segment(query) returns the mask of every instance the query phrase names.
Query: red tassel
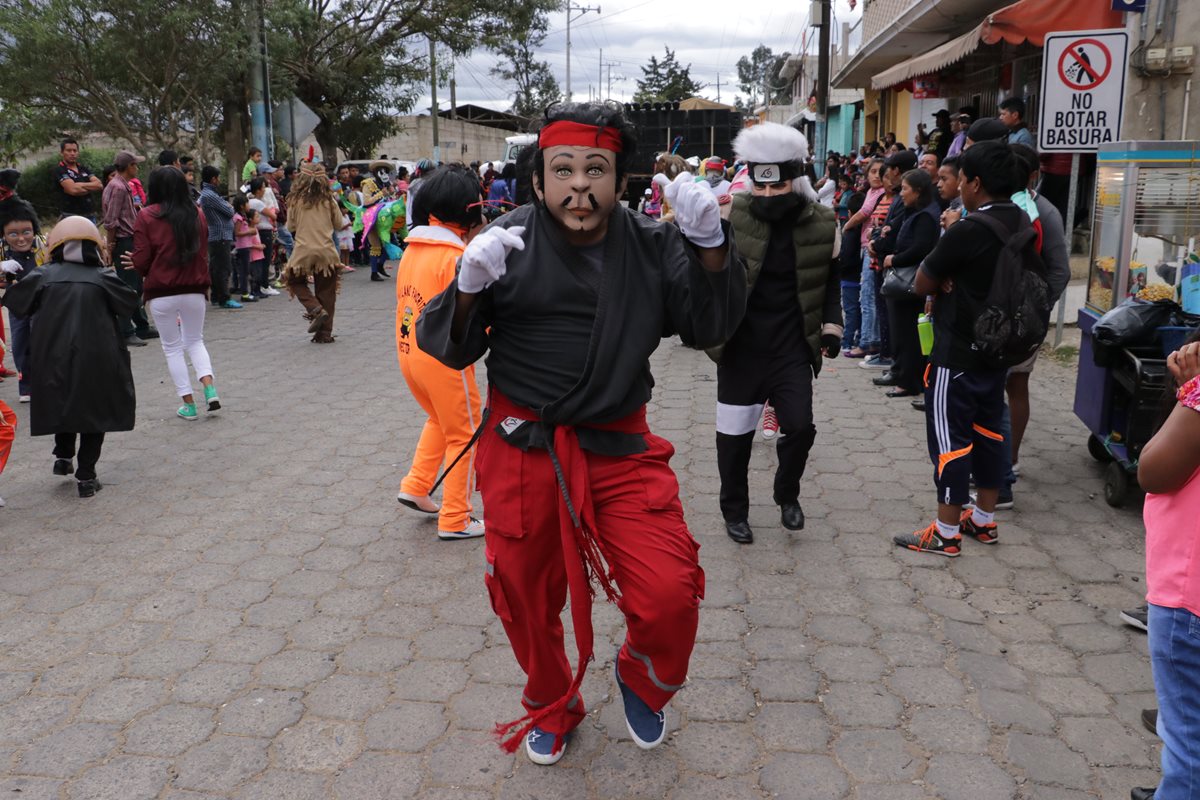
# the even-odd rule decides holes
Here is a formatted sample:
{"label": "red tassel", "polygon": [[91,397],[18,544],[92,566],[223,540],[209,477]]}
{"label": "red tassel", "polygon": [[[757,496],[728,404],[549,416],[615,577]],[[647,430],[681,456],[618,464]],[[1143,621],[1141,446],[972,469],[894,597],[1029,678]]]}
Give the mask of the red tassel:
{"label": "red tassel", "polygon": [[612,576],[605,568],[605,559],[597,539],[582,527],[575,528],[575,540],[583,562],[585,573],[588,578],[588,590],[594,596],[595,592],[592,579],[600,583],[609,602],[616,603],[619,599],[619,594],[613,583]]}
{"label": "red tassel", "polygon": [[313,162],[315,152],[313,144],[308,147],[308,160],[310,163]]}

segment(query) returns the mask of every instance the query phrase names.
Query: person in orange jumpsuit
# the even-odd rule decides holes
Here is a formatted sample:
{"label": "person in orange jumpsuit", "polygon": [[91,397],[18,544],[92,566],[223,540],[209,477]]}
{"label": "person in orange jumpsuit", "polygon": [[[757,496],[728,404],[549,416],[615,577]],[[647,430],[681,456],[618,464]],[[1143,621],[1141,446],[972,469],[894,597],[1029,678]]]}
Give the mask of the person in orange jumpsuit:
{"label": "person in orange jumpsuit", "polygon": [[470,446],[474,431],[480,423],[481,403],[473,364],[461,370],[448,367],[416,346],[416,323],[427,302],[444,290],[454,280],[457,262],[467,243],[483,226],[480,183],[475,174],[465,167],[449,166],[434,173],[425,182],[413,213],[414,226],[410,231],[397,274],[396,343],[401,371],[415,399],[428,415],[409,471],[401,483],[397,500],[405,506],[429,514],[439,514],[439,538],[446,540],[478,537],[484,535],[484,523],[472,516],[471,499],[474,475],[473,452],[466,454],[445,476],[441,506],[429,496],[441,469],[448,467]]}

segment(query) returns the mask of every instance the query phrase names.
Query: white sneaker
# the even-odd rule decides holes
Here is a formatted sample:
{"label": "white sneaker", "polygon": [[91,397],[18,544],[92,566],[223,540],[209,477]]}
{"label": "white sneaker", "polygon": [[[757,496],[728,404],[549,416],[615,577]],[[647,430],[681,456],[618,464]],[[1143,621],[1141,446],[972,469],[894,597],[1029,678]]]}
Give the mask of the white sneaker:
{"label": "white sneaker", "polygon": [[261,293],[270,296],[277,296],[281,294],[280,291],[269,286],[261,288]]}
{"label": "white sneaker", "polygon": [[466,528],[460,531],[448,531],[439,529],[438,535],[439,539],[448,540],[476,538],[484,535],[485,530],[483,521],[473,518],[471,518]]}
{"label": "white sneaker", "polygon": [[19,395],[19,403],[31,403],[31,396],[27,394],[23,395]]}
{"label": "white sneaker", "polygon": [[429,496],[417,496],[402,492],[398,492],[397,499],[399,503],[409,508],[428,514],[437,514],[440,510],[440,505]]}

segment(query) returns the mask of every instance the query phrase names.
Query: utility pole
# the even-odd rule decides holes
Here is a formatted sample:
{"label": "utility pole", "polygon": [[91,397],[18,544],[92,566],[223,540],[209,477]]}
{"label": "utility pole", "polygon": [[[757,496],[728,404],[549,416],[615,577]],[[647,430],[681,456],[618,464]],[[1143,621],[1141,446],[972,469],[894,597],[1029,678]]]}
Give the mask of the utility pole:
{"label": "utility pole", "polygon": [[610,100],[612,96],[612,66],[620,66],[620,62],[602,62],[601,65],[602,69],[607,67],[607,90],[606,95],[602,100]]}
{"label": "utility pole", "polygon": [[818,71],[816,92],[817,108],[816,146],[813,152],[817,163],[824,165],[824,157],[827,147],[831,45],[832,10],[830,0],[819,0],[820,5]]}
{"label": "utility pole", "polygon": [[432,107],[431,112],[433,159],[436,162],[440,162],[440,150],[438,125],[439,119],[439,112],[437,96],[436,57],[436,47],[435,42],[431,36],[429,40],[430,62],[431,100]]}
{"label": "utility pole", "polygon": [[566,44],[566,87],[565,94],[567,103],[571,101],[572,97],[571,74],[571,24],[573,18],[578,19],[591,10],[599,14],[601,10],[600,6],[592,7],[585,7],[576,5],[572,2],[568,2],[567,7]]}
{"label": "utility pole", "polygon": [[253,143],[264,153],[264,159],[271,158],[273,139],[271,132],[269,84],[265,30],[265,14],[262,0],[256,4],[257,18],[256,35],[257,39],[258,61],[251,70],[251,136]]}
{"label": "utility pole", "polygon": [[720,103],[721,99],[721,85],[720,81],[721,77],[718,71],[716,84],[717,94],[717,102]]}

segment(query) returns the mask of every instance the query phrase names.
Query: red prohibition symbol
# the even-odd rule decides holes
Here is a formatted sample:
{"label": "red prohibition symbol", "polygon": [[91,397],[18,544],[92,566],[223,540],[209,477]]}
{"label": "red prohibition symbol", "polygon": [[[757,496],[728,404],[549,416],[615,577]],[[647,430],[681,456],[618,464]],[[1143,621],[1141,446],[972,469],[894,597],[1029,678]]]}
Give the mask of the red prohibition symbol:
{"label": "red prohibition symbol", "polygon": [[[1066,86],[1074,90],[1083,91],[1093,89],[1105,80],[1110,73],[1113,59],[1107,46],[1101,41],[1091,38],[1083,38],[1075,41],[1065,48],[1059,58],[1058,67],[1059,74]],[[1091,60],[1083,49],[1086,44],[1097,49],[1104,60],[1102,69]]]}

